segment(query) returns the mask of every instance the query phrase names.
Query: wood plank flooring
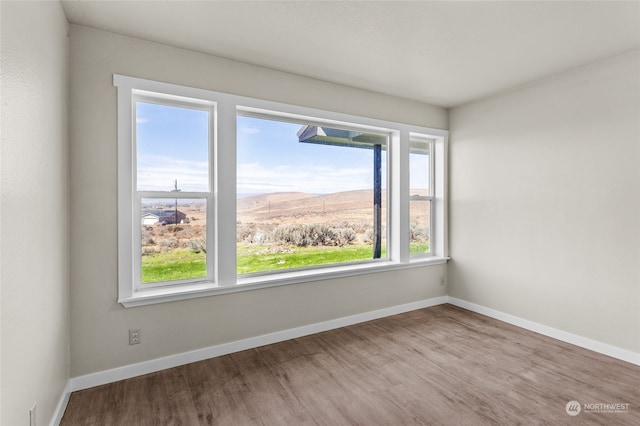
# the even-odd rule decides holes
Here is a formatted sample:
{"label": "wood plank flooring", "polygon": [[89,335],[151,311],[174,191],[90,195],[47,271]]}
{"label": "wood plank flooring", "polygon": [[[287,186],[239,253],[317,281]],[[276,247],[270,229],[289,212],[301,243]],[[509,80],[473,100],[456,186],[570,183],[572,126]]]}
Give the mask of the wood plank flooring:
{"label": "wood plank flooring", "polygon": [[[450,305],[441,305],[216,358],[81,391],[72,393],[61,425],[423,425],[486,425],[549,424],[640,425],[640,367],[527,331]],[[629,404],[628,409],[617,413],[582,412],[570,417],[564,409],[571,400],[584,404]]]}

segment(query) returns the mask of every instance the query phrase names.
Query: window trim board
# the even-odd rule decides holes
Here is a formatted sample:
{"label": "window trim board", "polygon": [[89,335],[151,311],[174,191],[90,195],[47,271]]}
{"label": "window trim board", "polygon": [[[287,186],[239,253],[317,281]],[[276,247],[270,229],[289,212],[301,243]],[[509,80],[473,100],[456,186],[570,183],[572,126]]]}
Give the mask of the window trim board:
{"label": "window trim board", "polygon": [[[399,270],[425,267],[447,263],[450,257],[441,257],[431,256],[407,263],[395,263],[390,261],[353,265],[343,268],[339,267],[323,268],[322,272],[304,273],[306,271],[294,271],[256,277],[249,277],[241,279],[234,285],[211,285],[207,283],[196,283],[170,287],[158,287],[144,291],[144,296],[135,291],[130,297],[119,297],[118,302],[126,308],[191,299],[195,298],[264,289],[274,287],[324,281]],[[393,282],[388,285],[395,285]]]}

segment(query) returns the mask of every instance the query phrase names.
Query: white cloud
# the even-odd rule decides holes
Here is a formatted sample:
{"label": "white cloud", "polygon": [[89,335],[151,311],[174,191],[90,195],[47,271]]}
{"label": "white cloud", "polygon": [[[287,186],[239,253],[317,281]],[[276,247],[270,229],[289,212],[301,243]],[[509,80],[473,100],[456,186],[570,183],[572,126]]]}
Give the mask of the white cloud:
{"label": "white cloud", "polygon": [[[324,194],[350,190],[371,189],[373,180],[371,168],[336,168],[329,166],[310,166],[284,165],[273,168],[267,168],[256,162],[239,164],[237,168],[237,187],[238,193],[245,194],[271,192],[303,192],[317,194]],[[159,191],[171,191],[174,186],[174,180],[178,180],[178,188],[184,191],[208,191],[208,164],[204,162],[177,160],[167,157],[148,156],[138,159],[138,190]]]}
{"label": "white cloud", "polygon": [[239,129],[240,132],[246,134],[256,134],[261,133],[261,129],[257,126],[241,126]]}
{"label": "white cloud", "polygon": [[178,188],[184,191],[208,191],[208,166],[207,162],[201,162],[178,160],[169,157],[151,156],[145,156],[138,159],[138,189],[152,191],[171,191],[174,187],[174,181],[178,180]]}
{"label": "white cloud", "polygon": [[258,163],[238,164],[237,173],[237,184],[239,193],[284,192],[329,193],[361,189],[370,189],[372,185],[372,170],[368,168],[335,168],[326,166],[320,167],[290,166],[280,166],[272,169],[264,167]]}

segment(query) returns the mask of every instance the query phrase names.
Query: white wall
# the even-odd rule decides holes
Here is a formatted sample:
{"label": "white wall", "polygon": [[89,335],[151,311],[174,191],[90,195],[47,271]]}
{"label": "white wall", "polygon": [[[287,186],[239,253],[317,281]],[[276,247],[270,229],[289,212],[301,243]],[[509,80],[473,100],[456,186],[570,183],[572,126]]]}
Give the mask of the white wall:
{"label": "white wall", "polygon": [[541,81],[527,87],[454,109],[450,113],[450,189],[450,234],[449,295],[474,303],[628,350],[640,352],[640,52],[636,51]]}
{"label": "white wall", "polygon": [[[112,85],[112,74],[116,73],[329,110],[439,128],[447,128],[447,112],[440,108],[253,66],[127,37],[77,26],[71,26],[71,222],[71,273],[72,291],[71,314],[71,341],[72,377],[245,338],[445,294],[445,287],[439,285],[439,278],[446,275],[446,265],[279,287],[127,309],[117,303],[116,120],[116,90]],[[142,328],[143,343],[139,345],[128,346],[128,328]]]}
{"label": "white wall", "polygon": [[2,70],[1,219],[1,274],[1,411],[0,422],[4,425],[26,425],[29,421],[29,410],[36,401],[38,424],[48,423],[69,377],[69,316],[68,137],[67,132],[69,43],[67,22],[59,2],[1,2]]}

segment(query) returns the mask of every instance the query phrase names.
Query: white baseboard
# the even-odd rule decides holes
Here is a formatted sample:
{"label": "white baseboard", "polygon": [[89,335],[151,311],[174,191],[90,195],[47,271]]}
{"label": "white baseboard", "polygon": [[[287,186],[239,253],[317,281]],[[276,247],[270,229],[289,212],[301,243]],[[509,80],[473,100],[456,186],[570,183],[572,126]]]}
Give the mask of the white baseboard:
{"label": "white baseboard", "polygon": [[317,333],[368,321],[411,311],[447,303],[447,296],[441,296],[354,315],[254,337],[160,358],[81,376],[70,379],[70,392],[76,391],[146,374],[215,357],[258,347]]}
{"label": "white baseboard", "polygon": [[61,396],[54,412],[54,414],[49,424],[51,426],[58,426],[61,421],[65,411],[70,397],[71,392],[71,384],[70,380],[68,380]]}
{"label": "white baseboard", "polygon": [[638,353],[594,340],[547,326],[528,320],[508,314],[489,308],[449,296],[448,303],[519,327],[571,344],[640,366],[640,353]]}

